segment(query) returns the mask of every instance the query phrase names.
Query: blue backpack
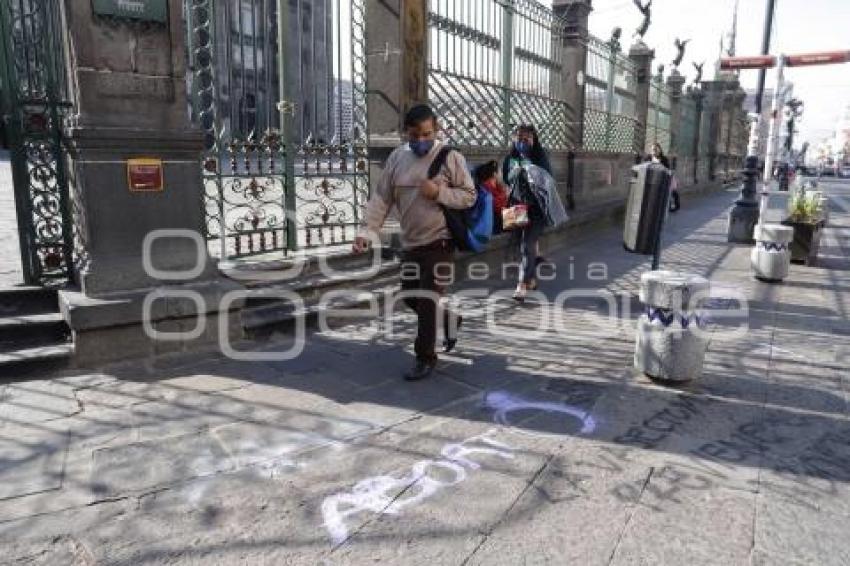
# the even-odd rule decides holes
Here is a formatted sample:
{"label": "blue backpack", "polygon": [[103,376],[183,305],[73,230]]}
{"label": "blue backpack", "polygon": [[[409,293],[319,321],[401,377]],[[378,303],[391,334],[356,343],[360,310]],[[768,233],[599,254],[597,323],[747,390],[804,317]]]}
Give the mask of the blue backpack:
{"label": "blue backpack", "polygon": [[[477,197],[475,202],[470,208],[462,210],[451,209],[443,207],[446,222],[457,248],[462,251],[480,252],[484,250],[492,237],[493,233],[494,213],[493,198],[491,194],[483,188],[476,186]],[[448,146],[441,149],[429,168],[428,178],[432,179],[437,176],[444,165],[449,154],[454,150]]]}

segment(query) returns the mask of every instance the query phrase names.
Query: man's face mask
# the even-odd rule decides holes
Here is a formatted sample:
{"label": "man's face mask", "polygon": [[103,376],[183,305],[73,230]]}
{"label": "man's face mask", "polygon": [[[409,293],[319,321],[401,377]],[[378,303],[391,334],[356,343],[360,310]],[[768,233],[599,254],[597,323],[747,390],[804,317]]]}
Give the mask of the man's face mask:
{"label": "man's face mask", "polygon": [[433,147],[435,142],[434,140],[423,140],[419,141],[410,141],[409,146],[412,152],[419,157],[423,157],[429,153]]}
{"label": "man's face mask", "polygon": [[437,125],[435,120],[427,120],[407,128],[407,134],[409,146],[412,152],[418,157],[423,157],[427,155],[435,145],[435,140],[437,133]]}

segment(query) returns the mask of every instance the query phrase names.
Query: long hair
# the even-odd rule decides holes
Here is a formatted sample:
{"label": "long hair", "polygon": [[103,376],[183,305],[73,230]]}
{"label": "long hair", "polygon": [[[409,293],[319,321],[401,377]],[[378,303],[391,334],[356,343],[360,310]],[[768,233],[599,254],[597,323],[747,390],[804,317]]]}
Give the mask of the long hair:
{"label": "long hair", "polygon": [[[661,164],[668,169],[672,168],[671,167],[671,163],[669,157],[664,153],[663,148],[660,143],[654,142],[650,148],[654,150],[657,146],[658,150],[658,159]],[[651,152],[647,159],[651,161],[653,157]]]}
{"label": "long hair", "polygon": [[[535,162],[545,157],[546,153],[540,141],[540,137],[535,126],[530,124],[520,124],[515,128],[514,133],[526,132],[531,134],[534,140],[528,158]],[[510,155],[510,158],[517,159],[521,157],[515,146],[512,143]]]}

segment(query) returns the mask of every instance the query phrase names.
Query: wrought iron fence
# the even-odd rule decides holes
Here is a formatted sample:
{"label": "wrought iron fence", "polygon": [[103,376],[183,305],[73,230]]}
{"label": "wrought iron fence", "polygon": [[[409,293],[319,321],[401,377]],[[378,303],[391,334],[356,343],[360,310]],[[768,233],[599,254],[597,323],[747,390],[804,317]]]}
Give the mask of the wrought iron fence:
{"label": "wrought iron fence", "polygon": [[663,82],[662,76],[657,76],[651,82],[649,103],[649,109],[647,117],[647,130],[645,151],[649,153],[653,144],[660,144],[664,152],[668,153],[672,152],[671,143],[671,98],[670,91]]}
{"label": "wrought iron fence", "polygon": [[0,3],[0,109],[9,140],[22,266],[26,283],[39,284],[73,279],[73,230],[70,210],[67,166],[63,134],[63,124],[71,105],[65,70],[66,54],[61,38],[61,7],[58,0],[17,0]]}
{"label": "wrought iron fence", "polygon": [[534,124],[539,130],[542,142],[550,149],[566,149],[574,146],[573,125],[569,123],[570,109],[564,99],[563,82],[565,74],[563,44],[565,23],[548,8],[532,0],[429,0],[429,98],[453,143],[464,146],[503,147],[508,144],[512,130],[518,124]]}
{"label": "wrought iron fence", "polygon": [[[245,256],[346,243],[354,238],[368,194],[365,28],[365,0],[302,0],[281,3],[276,0],[185,0],[192,97],[189,112],[206,133],[206,153],[203,163],[205,193],[206,233],[213,254],[223,258]],[[285,41],[279,41],[280,29],[286,30]],[[279,5],[288,9],[278,15]]]}
{"label": "wrought iron fence", "polygon": [[593,36],[589,36],[586,43],[587,55],[585,75],[585,100],[583,138],[583,146],[585,150],[602,152],[629,153],[638,151],[636,144],[636,133],[638,122],[636,112],[636,92],[637,86],[635,68],[631,61],[621,53],[619,44],[615,39],[605,42]]}

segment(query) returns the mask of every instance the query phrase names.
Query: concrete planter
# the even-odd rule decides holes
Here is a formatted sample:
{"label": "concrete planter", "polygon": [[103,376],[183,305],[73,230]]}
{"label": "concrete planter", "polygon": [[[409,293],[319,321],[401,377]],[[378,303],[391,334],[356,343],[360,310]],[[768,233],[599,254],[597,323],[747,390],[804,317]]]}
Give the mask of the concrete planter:
{"label": "concrete planter", "polygon": [[791,246],[792,258],[792,262],[809,265],[813,265],[817,260],[822,232],[824,227],[824,222],[820,221],[815,223],[805,222],[797,222],[790,220],[786,220],[782,224],[794,228],[794,238]]}

